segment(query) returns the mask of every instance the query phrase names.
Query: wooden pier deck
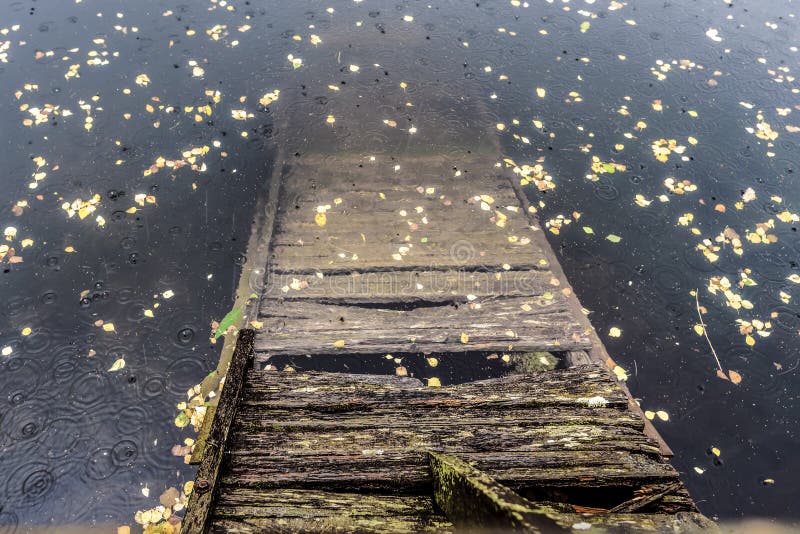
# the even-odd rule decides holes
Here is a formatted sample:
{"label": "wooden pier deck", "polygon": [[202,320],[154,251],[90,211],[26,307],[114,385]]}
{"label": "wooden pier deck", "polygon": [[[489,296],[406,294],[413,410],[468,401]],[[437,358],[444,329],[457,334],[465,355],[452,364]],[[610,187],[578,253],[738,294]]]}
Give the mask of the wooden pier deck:
{"label": "wooden pier deck", "polygon": [[[587,320],[512,173],[484,157],[454,161],[445,156],[425,155],[407,160],[338,159],[335,167],[323,156],[310,156],[280,170],[280,190],[264,250],[266,282],[249,318],[264,324],[257,333],[242,329],[213,420],[182,531],[186,532],[449,532],[460,527],[529,531],[690,532],[713,525],[697,512],[676,471],[665,461],[670,451],[642,415],[628,393],[607,368],[608,355]],[[436,388],[410,377],[265,370],[267,363],[283,357],[333,358],[343,355],[382,359],[396,354],[453,355],[470,353],[506,355],[519,366],[505,377]],[[560,360],[556,368],[535,372],[524,362],[541,358],[546,352]]]}

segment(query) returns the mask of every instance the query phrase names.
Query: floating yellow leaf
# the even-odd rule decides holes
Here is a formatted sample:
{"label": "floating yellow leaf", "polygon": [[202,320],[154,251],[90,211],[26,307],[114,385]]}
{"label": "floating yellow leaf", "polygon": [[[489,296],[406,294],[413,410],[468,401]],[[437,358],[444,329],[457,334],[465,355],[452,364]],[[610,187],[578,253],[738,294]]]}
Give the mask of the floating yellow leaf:
{"label": "floating yellow leaf", "polygon": [[315,221],[318,226],[323,227],[326,225],[327,221],[327,217],[325,212],[317,212],[315,215]]}
{"label": "floating yellow leaf", "polygon": [[463,332],[462,331],[460,338],[461,343],[465,344],[469,342],[469,335]]}
{"label": "floating yellow leaf", "polygon": [[748,335],[746,335],[745,338],[746,344],[749,346],[754,346],[755,344],[755,340],[752,336]]}
{"label": "floating yellow leaf", "polygon": [[102,324],[102,329],[107,332],[111,332],[115,331],[115,325],[112,323],[106,323]]}
{"label": "floating yellow leaf", "polygon": [[605,238],[608,240],[612,242],[613,243],[618,243],[620,242],[622,238],[614,234],[610,234]]}
{"label": "floating yellow leaf", "polygon": [[441,387],[441,383],[439,378],[435,377],[432,377],[427,379],[427,386],[430,387]]}
{"label": "floating yellow leaf", "polygon": [[701,336],[704,335],[705,331],[703,326],[700,324],[695,324],[694,327],[693,327],[696,334]]}
{"label": "floating yellow leaf", "polygon": [[613,371],[616,377],[619,381],[626,381],[628,378],[627,371],[626,373],[625,369],[617,365],[613,369]]}
{"label": "floating yellow leaf", "polygon": [[295,58],[292,54],[288,54],[287,58],[292,64],[293,68],[296,69],[302,66],[302,59],[300,58]]}
{"label": "floating yellow leaf", "polygon": [[125,360],[122,358],[118,358],[107,371],[112,372],[118,371],[124,368],[126,364]]}
{"label": "floating yellow leaf", "polygon": [[609,331],[609,336],[612,337],[616,337],[614,338],[620,337],[622,332],[620,328],[616,327],[611,327]]}
{"label": "floating yellow leaf", "polygon": [[334,342],[333,341],[333,346],[337,348],[343,348],[345,345],[345,341],[343,340],[338,340]]}
{"label": "floating yellow leaf", "polygon": [[537,88],[536,91],[537,95],[541,98],[545,98],[546,94],[546,90],[543,88]]}
{"label": "floating yellow leaf", "polygon": [[588,21],[583,21],[580,25],[580,29],[581,33],[586,33],[590,27],[590,22]]}

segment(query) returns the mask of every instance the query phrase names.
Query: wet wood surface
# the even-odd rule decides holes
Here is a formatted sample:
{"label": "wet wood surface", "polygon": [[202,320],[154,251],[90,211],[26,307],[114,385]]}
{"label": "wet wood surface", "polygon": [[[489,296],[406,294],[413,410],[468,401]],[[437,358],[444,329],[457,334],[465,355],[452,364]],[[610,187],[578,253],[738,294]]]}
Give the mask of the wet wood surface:
{"label": "wet wood surface", "polygon": [[[595,364],[531,374],[518,374],[443,388],[431,388],[414,379],[389,376],[287,372],[250,370],[244,382],[241,399],[228,439],[224,467],[217,482],[218,496],[210,521],[212,531],[290,531],[450,532],[452,520],[433,506],[434,472],[430,470],[428,450],[451,454],[521,496],[578,489],[600,492],[626,487],[634,498],[619,498],[620,510],[635,509],[638,501],[650,514],[613,514],[616,518],[583,514],[580,507],[545,508],[563,526],[569,522],[592,521],[609,527],[617,520],[630,523],[629,532],[645,532],[678,525],[675,512],[696,512],[673,467],[662,461],[657,444],[642,434],[643,422],[627,410],[627,398],[602,366]],[[670,501],[662,503],[660,496],[670,495]]]}
{"label": "wet wood surface", "polygon": [[[502,487],[507,501],[544,513],[549,527],[570,530],[575,523],[619,532],[687,531],[704,524],[674,468],[664,461],[666,447],[604,363],[609,359],[555,260],[530,207],[510,180],[496,176],[492,162],[480,157],[454,165],[445,158],[433,154],[396,167],[374,165],[367,159],[343,159],[336,168],[310,157],[290,169],[280,190],[270,245],[260,247],[265,264],[260,302],[247,310],[260,327],[252,343],[256,366],[245,373],[232,364],[233,380],[226,384],[212,425],[213,447],[204,457],[199,476],[210,486],[190,503],[185,532],[449,532],[465,522],[458,512],[434,501],[437,474],[431,468],[430,453],[450,454],[466,473]],[[357,355],[362,358],[385,358],[387,354],[457,354],[470,352],[505,353],[517,371],[504,377],[445,387],[427,387],[417,379],[391,376],[263,370],[272,357]],[[536,359],[560,357],[561,366],[538,369]],[[510,526],[532,532],[543,527],[522,522]]]}

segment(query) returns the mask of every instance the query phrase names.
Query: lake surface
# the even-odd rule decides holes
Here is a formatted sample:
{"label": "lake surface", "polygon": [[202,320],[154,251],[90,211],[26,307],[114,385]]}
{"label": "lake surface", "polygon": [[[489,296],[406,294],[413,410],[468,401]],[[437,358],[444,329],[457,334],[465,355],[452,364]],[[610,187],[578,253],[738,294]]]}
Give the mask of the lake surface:
{"label": "lake surface", "polygon": [[[324,150],[399,161],[425,151],[450,154],[457,181],[458,159],[477,151],[495,156],[498,174],[540,164],[526,190],[574,288],[641,405],[675,453],[674,462],[704,514],[725,519],[758,516],[798,521],[800,491],[791,474],[800,471],[798,401],[800,390],[800,243],[797,239],[800,161],[800,87],[797,76],[800,35],[793,2],[677,1],[392,2],[375,0],[315,2],[203,1],[199,2],[44,1],[6,2],[0,9],[0,184],[0,245],[0,532],[23,532],[37,526],[72,525],[138,528],[153,512],[182,515],[183,488],[195,472],[184,460],[196,424],[178,407],[218,363],[221,342],[212,343],[213,327],[232,308],[258,200],[265,198],[274,167]],[[442,384],[500,372],[496,366],[467,367],[452,357]],[[420,366],[409,370],[422,379],[436,371]]]}

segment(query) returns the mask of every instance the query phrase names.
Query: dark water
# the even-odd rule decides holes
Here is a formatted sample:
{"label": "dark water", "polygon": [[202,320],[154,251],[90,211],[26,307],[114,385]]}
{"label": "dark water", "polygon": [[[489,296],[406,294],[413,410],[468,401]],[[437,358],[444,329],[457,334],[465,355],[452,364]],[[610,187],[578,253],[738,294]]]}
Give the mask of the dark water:
{"label": "dark water", "polygon": [[[675,463],[705,514],[726,518],[761,516],[797,520],[798,423],[800,295],[796,228],[798,151],[797,23],[792,2],[551,2],[532,0],[529,6],[500,2],[186,2],[7,2],[0,8],[1,228],[9,229],[4,253],[0,281],[0,365],[0,532],[22,532],[38,525],[136,525],[135,512],[154,509],[167,488],[181,489],[194,473],[172,449],[195,435],[191,425],[176,427],[177,405],[217,364],[219,345],[210,344],[211,325],[231,309],[257,199],[264,196],[274,166],[315,151],[336,151],[396,159],[424,150],[449,154],[455,165],[471,151],[500,151],[520,165],[541,162],[556,187],[543,193],[527,185],[544,223],[561,215],[573,222],[548,235],[583,304],[645,410],[667,412],[654,423],[675,451]],[[707,289],[712,277],[726,277],[748,305],[737,310]],[[706,339],[697,334],[696,290],[719,362],[741,383],[722,380]],[[61,205],[100,196],[91,214],[70,216]],[[713,241],[728,227],[742,238],[742,255]],[[651,145],[661,138],[686,148],[658,162]],[[697,189],[676,195],[663,185],[667,177],[690,181]],[[752,243],[745,236],[771,219],[767,243]],[[721,247],[712,263],[695,247],[707,238]],[[750,347],[737,318],[763,327]],[[622,166],[613,173],[592,171],[592,157]],[[262,106],[257,100],[277,88],[279,100]],[[738,287],[743,269],[757,285]],[[185,162],[153,168],[160,159]],[[245,121],[234,118],[231,110],[245,110]],[[653,203],[638,206],[636,194]],[[294,69],[288,54],[303,61]]]}

